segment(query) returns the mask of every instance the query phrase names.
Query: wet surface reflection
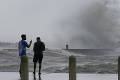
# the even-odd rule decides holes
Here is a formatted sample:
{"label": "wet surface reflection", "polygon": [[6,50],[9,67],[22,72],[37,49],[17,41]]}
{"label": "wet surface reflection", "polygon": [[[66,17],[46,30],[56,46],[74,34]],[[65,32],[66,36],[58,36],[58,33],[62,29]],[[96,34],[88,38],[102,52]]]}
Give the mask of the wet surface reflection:
{"label": "wet surface reflection", "polygon": [[34,77],[33,80],[42,80],[41,77],[41,75],[38,76],[34,75],[32,76]]}

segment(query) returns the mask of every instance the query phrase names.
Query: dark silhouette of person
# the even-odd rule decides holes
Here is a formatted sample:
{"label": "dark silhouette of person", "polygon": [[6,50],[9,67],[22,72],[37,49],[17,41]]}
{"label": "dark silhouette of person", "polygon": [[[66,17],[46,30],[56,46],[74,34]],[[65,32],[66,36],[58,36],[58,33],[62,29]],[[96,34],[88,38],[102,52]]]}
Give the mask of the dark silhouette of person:
{"label": "dark silhouette of person", "polygon": [[[19,41],[18,46],[19,54],[20,58],[24,55],[26,55],[26,46],[28,49],[31,45],[32,43],[32,39],[29,44],[25,41],[26,39],[26,35],[24,34],[21,35],[22,40]],[[20,68],[19,73],[21,73],[21,61],[20,64]]]}
{"label": "dark silhouette of person", "polygon": [[36,64],[38,61],[39,65],[39,73],[38,73],[40,76],[41,72],[41,68],[43,56],[43,51],[45,51],[45,44],[41,41],[40,37],[38,37],[36,38],[37,42],[35,42],[33,47],[34,55],[33,59],[34,65],[34,69],[33,73],[35,76],[36,68]]}

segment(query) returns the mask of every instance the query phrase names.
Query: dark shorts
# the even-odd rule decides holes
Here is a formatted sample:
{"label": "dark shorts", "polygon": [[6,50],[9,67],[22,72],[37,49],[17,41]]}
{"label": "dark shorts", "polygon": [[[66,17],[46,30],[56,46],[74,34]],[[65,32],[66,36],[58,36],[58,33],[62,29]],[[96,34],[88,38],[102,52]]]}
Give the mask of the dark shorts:
{"label": "dark shorts", "polygon": [[36,62],[41,63],[42,63],[43,55],[34,55],[33,59],[34,60],[32,61],[38,63]]}

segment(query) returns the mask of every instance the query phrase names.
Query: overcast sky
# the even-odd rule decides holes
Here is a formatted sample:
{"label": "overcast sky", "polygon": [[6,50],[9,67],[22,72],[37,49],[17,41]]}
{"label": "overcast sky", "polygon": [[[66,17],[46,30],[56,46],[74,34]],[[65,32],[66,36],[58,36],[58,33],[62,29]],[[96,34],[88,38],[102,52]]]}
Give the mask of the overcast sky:
{"label": "overcast sky", "polygon": [[52,48],[65,48],[66,43],[67,44],[69,45],[73,48],[97,48],[95,47],[102,48],[106,48],[114,44],[118,41],[119,41],[120,36],[119,35],[119,31],[115,31],[120,29],[118,27],[119,18],[118,13],[116,7],[117,6],[116,1],[114,4],[108,3],[113,6],[111,7],[113,8],[108,8],[108,6],[106,6],[106,2],[102,0],[104,2],[93,0],[0,0],[0,41],[3,42],[18,42],[21,38],[20,39],[21,34],[26,34],[27,36],[27,42],[32,39],[34,43],[37,36],[40,36],[43,42],[45,42],[46,46]]}

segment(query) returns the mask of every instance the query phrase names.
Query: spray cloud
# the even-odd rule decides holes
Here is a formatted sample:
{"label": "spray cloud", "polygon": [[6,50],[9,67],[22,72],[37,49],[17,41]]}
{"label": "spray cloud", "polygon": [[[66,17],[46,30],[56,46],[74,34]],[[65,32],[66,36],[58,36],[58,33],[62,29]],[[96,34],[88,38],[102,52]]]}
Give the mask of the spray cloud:
{"label": "spray cloud", "polygon": [[113,48],[115,46],[116,42],[118,42],[120,37],[119,26],[119,18],[117,9],[114,5],[118,2],[115,2],[116,0],[113,2],[107,0],[105,1],[95,1],[88,4],[81,8],[79,8],[75,14],[70,16],[69,18],[62,21],[59,30],[61,30],[60,33],[56,34],[56,40],[57,40],[60,42],[56,44],[63,47],[67,44],[71,47],[70,48],[102,48]]}

